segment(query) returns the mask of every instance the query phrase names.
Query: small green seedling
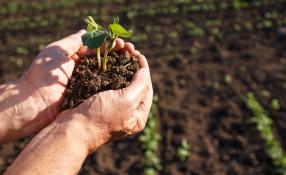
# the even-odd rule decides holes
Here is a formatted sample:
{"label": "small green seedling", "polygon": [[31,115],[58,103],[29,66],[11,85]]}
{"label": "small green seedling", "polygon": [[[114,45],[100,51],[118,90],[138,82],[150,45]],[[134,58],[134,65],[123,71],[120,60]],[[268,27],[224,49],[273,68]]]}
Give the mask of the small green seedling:
{"label": "small green seedling", "polygon": [[[116,43],[116,39],[119,37],[126,38],[130,38],[132,35],[132,30],[127,31],[127,30],[122,27],[119,23],[119,19],[118,17],[114,18],[113,23],[109,25],[108,24],[108,29],[105,28],[95,22],[93,18],[90,16],[85,19],[85,21],[87,24],[87,33],[85,33],[82,37],[83,44],[89,48],[90,49],[96,49],[97,51],[98,67],[98,69],[103,71],[104,73],[107,69],[108,53],[115,47]],[[101,63],[100,50],[102,46],[104,50],[104,56],[102,61]]]}
{"label": "small green seedling", "polygon": [[231,75],[227,74],[226,74],[224,78],[224,81],[227,83],[231,83],[232,82],[232,78]]}
{"label": "small green seedling", "polygon": [[215,82],[213,85],[214,90],[215,89],[219,89],[220,85],[219,82]]}
{"label": "small green seedling", "polygon": [[277,110],[281,109],[280,108],[280,103],[278,99],[274,99],[271,101],[271,105],[272,109]]}
{"label": "small green seedling", "polygon": [[281,144],[278,139],[274,136],[273,131],[273,119],[268,115],[266,111],[256,98],[254,94],[250,92],[244,97],[244,101],[253,114],[253,115],[250,120],[251,122],[255,124],[257,129],[260,133],[262,137],[264,140],[265,151],[268,156],[272,159],[273,164],[276,168],[276,170],[275,168],[276,174],[286,175],[286,153],[285,153]]}
{"label": "small green seedling", "polygon": [[181,161],[185,161],[188,157],[190,154],[190,146],[185,138],[184,137],[181,141],[181,144],[177,151],[177,154],[179,158]]}
{"label": "small green seedling", "polygon": [[262,96],[266,97],[270,97],[271,95],[269,91],[267,90],[262,90],[261,93]]}

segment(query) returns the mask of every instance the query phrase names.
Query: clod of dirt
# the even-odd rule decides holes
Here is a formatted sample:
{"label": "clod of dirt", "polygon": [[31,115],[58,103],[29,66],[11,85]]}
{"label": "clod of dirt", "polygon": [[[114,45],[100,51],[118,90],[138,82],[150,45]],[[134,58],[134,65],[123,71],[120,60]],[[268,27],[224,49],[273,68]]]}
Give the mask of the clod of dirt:
{"label": "clod of dirt", "polygon": [[97,60],[96,55],[92,55],[81,57],[78,62],[77,62],[67,88],[66,95],[63,104],[62,108],[65,109],[73,108],[77,106],[86,99],[97,93],[108,90],[114,90],[123,88],[129,85],[133,76],[139,68],[138,60],[133,56],[130,55],[129,52],[111,52],[108,56],[107,71],[103,72],[98,70],[98,64]]}

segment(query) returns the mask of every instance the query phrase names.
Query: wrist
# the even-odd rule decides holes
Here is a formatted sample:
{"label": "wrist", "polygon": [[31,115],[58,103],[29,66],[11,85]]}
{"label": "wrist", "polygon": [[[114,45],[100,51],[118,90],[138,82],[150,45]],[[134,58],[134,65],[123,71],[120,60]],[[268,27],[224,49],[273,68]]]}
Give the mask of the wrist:
{"label": "wrist", "polygon": [[17,172],[22,172],[19,174],[76,174],[80,169],[89,152],[87,145],[83,141],[76,132],[80,131],[79,126],[74,123],[67,123],[59,121],[55,121],[37,134],[25,148],[13,163],[6,172],[6,174],[17,174]]}
{"label": "wrist", "polygon": [[92,153],[100,147],[107,143],[111,139],[110,135],[108,131],[104,125],[96,125],[93,123],[86,122],[83,115],[76,113],[71,114],[69,110],[69,112],[65,112],[61,114],[58,117],[56,121],[58,123],[62,126],[62,130],[72,136],[71,139],[75,139],[80,144],[85,146],[85,151],[86,149],[88,153]]}

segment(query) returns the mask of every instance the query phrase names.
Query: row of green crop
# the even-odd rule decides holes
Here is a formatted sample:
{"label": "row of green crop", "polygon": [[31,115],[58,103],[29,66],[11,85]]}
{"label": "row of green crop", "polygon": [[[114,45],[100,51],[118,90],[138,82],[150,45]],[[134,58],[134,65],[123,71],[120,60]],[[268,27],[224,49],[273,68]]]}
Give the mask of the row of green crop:
{"label": "row of green crop", "polygon": [[[145,27],[144,32],[137,33],[131,40],[135,42],[146,41],[148,40],[148,33],[152,33],[155,41],[162,41],[168,38],[175,39],[179,39],[180,35],[186,33],[191,37],[204,36],[204,35],[217,37],[220,38],[224,35],[225,32],[234,31],[239,31],[259,29],[267,29],[272,28],[278,26],[286,25],[286,18],[284,14],[280,12],[274,11],[270,12],[266,12],[263,17],[257,16],[252,17],[254,18],[250,18],[246,21],[244,21],[243,16],[238,16],[228,19],[207,19],[204,21],[200,21],[200,24],[196,24],[195,22],[190,20],[187,22],[180,22],[171,26],[174,30],[166,36],[162,30],[165,26],[157,24],[151,26],[147,25],[143,26]],[[64,12],[61,14],[49,14],[46,16],[25,17],[15,18],[8,18],[4,20],[0,23],[0,31],[18,31],[30,29],[36,29],[40,28],[42,29],[53,26],[66,26],[71,23],[70,21],[76,22],[72,19],[79,19],[80,16],[85,16],[92,13],[95,17],[99,10],[95,9],[82,9],[82,10],[71,13]],[[184,29],[187,32],[179,32]],[[65,16],[65,18],[60,18],[59,16]],[[65,21],[69,21],[68,23]]]}
{"label": "row of green crop", "polygon": [[[175,14],[182,13],[187,14],[190,12],[211,11],[226,10],[234,9],[237,10],[245,9],[253,7],[256,8],[262,6],[268,6],[277,3],[282,3],[286,0],[281,0],[278,2],[267,1],[263,2],[257,0],[253,1],[249,1],[235,0],[231,2],[221,1],[223,2],[218,3],[211,1],[202,1],[182,0],[176,1],[166,0],[168,1],[156,2],[150,2],[145,5],[135,3],[131,6],[125,6],[119,11],[123,12],[127,12],[127,17],[142,16],[153,16],[157,14]],[[32,1],[28,3],[24,2],[10,2],[1,6],[0,9],[0,16],[8,16],[16,14],[24,14],[27,12],[33,12],[33,14],[40,12],[44,12],[48,10],[59,9],[67,9],[75,6],[76,3],[82,2],[78,0],[60,0],[58,1],[43,1],[45,2]],[[115,3],[124,3],[119,0],[115,1]],[[182,8],[178,8],[179,5]]]}
{"label": "row of green crop", "polygon": [[[181,40],[180,35],[182,35],[196,38],[197,37],[207,36],[211,36],[219,38],[223,37],[225,33],[232,33],[244,31],[261,30],[277,28],[280,26],[286,26],[286,18],[282,13],[272,12],[267,12],[265,17],[261,17],[257,16],[253,18],[249,18],[248,20],[244,20],[238,17],[232,19],[224,20],[218,18],[216,19],[208,19],[204,21],[199,21],[199,25],[193,21],[189,20],[183,23],[179,22],[180,23],[174,23],[172,27],[173,31],[168,33],[168,35],[164,34],[164,29],[166,29],[166,26],[155,24],[151,27],[148,25],[145,26],[144,33],[140,33],[131,40],[137,42],[148,41],[148,33],[152,33],[153,39],[157,41],[162,41],[167,38],[171,38],[172,40],[176,39]],[[185,33],[180,31],[185,30]],[[152,30],[149,29],[152,28]]]}
{"label": "row of green crop", "polygon": [[[30,29],[41,28],[58,25],[63,25],[68,20],[60,17],[63,16],[73,22],[73,18],[77,19],[82,16],[85,16],[91,14],[95,16],[98,14],[98,10],[96,8],[92,9],[86,9],[76,10],[71,13],[67,13],[67,11],[63,11],[62,13],[58,14],[41,15],[33,17],[28,17],[24,16],[16,18],[11,17],[2,20],[0,24],[0,31],[10,30],[17,31],[24,29]],[[239,22],[228,27],[236,31],[240,31],[244,28],[251,29],[257,29],[270,28],[276,25],[286,25],[286,20],[285,15],[280,12],[270,12],[265,14],[266,18],[255,24],[254,22],[248,21],[244,23],[240,24]],[[215,19],[211,20],[205,20],[205,26],[200,27],[192,24],[192,22],[188,23],[188,33],[192,36],[203,35],[204,33],[208,33],[215,36],[221,36],[220,27],[216,24],[224,24],[221,19]],[[170,6],[170,2],[164,0],[163,6],[157,9],[165,11],[164,13],[170,15],[174,13],[176,14],[182,10],[174,6]],[[156,14],[156,10],[147,8],[146,10],[141,9],[137,11],[129,10],[126,17],[133,13],[147,12]],[[141,36],[134,39],[139,41],[142,39],[148,39],[144,36]],[[138,5],[132,5],[138,8],[144,8]],[[158,5],[157,1],[156,3],[150,3],[154,5]],[[180,1],[176,3],[183,3]],[[191,0],[186,2],[192,2]],[[62,2],[66,2],[65,0]],[[164,8],[164,4],[166,5]],[[212,28],[212,26],[216,26]]]}
{"label": "row of green crop", "polygon": [[266,18],[258,19],[249,19],[246,21],[228,21],[226,22],[219,19],[211,20],[207,20],[204,25],[205,26],[201,27],[193,21],[189,21],[186,23],[187,33],[190,37],[202,36],[206,34],[213,36],[216,36],[221,38],[225,31],[226,32],[238,32],[248,30],[254,30],[269,29],[276,28],[280,26],[286,26],[286,17],[282,18],[281,14],[281,18],[275,19]]}
{"label": "row of green crop", "polygon": [[33,14],[41,12],[46,12],[44,11],[51,10],[62,9],[67,8],[74,7],[75,3],[80,1],[78,0],[59,0],[57,1],[38,1],[24,2],[26,1],[20,2],[22,1],[18,2],[12,1],[2,5],[1,7],[0,5],[0,16],[4,16],[17,15],[20,13],[23,14],[32,12]]}
{"label": "row of green crop", "polygon": [[126,13],[127,17],[131,19],[138,17],[145,16],[168,15],[186,14],[192,13],[217,12],[222,11],[237,10],[252,9],[250,8],[256,9],[262,7],[266,7],[276,5],[278,2],[281,6],[285,5],[286,0],[282,0],[279,2],[268,1],[262,2],[257,0],[253,1],[235,0],[231,2],[216,2],[208,1],[210,2],[190,1],[184,1],[168,2],[170,1],[158,2],[148,3],[145,5],[139,4],[126,7],[122,7],[121,12]]}
{"label": "row of green crop", "polygon": [[[192,37],[208,36],[212,36],[220,38],[223,37],[225,31],[226,32],[233,31],[238,32],[246,30],[269,29],[277,26],[278,22],[271,19],[264,19],[261,21],[255,23],[251,21],[246,21],[242,24],[238,23],[231,24],[230,26],[222,28],[223,22],[219,19],[212,20],[208,20],[204,23],[206,27],[201,27],[192,21],[179,25],[186,25],[185,30],[184,36],[186,34]],[[148,26],[145,27],[145,32],[141,32],[139,33],[136,29],[135,32],[137,33],[132,39],[133,42],[142,42],[148,40],[148,33],[153,33],[154,42],[162,42],[166,39],[169,38],[173,40],[179,40],[182,33],[180,31],[182,30],[175,30],[167,35],[162,32],[162,27],[164,26],[158,25],[153,25],[152,27]],[[57,23],[52,23],[46,22],[49,20],[41,20],[41,16],[37,18],[40,23],[32,22],[28,22],[28,19],[24,20],[23,23],[14,23],[17,25],[10,25],[9,24],[10,28],[3,28],[7,30],[12,30],[35,29],[58,25],[62,25],[67,19],[61,19],[57,20]],[[41,48],[44,43],[45,45],[48,41],[50,42],[53,40],[47,40],[47,36],[42,36],[44,37],[39,36],[38,38],[29,40],[25,40],[25,42],[14,41],[14,44],[12,39],[9,44],[13,45],[13,48],[30,48],[31,45]],[[16,54],[26,55],[25,52],[20,52],[20,51]],[[284,23],[286,26],[286,19],[284,19]],[[4,29],[0,27],[0,31]]]}
{"label": "row of green crop", "polygon": [[13,17],[7,18],[1,21],[0,26],[0,31],[17,31],[22,30],[33,29],[44,28],[52,26],[60,26],[65,27],[72,22],[78,22],[77,20],[81,19],[84,15],[85,16],[92,14],[94,16],[98,13],[98,9],[85,9],[78,11],[73,11],[75,12],[71,13],[68,11],[63,11],[56,14],[52,13],[51,13],[44,15],[27,16],[23,16],[16,18]]}
{"label": "row of green crop", "polygon": [[0,26],[0,31],[9,30],[16,31],[24,29],[32,29],[42,28],[55,25],[64,24],[64,20],[61,18],[57,18],[57,16],[53,14],[51,14],[47,16],[38,16],[30,17],[24,16],[20,18],[10,18],[6,20],[1,21]]}
{"label": "row of green crop", "polygon": [[275,28],[283,26],[286,26],[286,18],[284,14],[276,11],[270,11],[272,12],[267,12],[262,16],[256,16],[252,18],[248,18],[247,20],[243,19],[243,16],[238,16],[228,19],[223,19],[223,20],[219,18],[213,19],[208,19],[205,21],[200,21],[200,25],[192,21],[188,21],[187,23],[183,23],[186,25],[187,32],[190,36],[194,37],[198,36],[202,36],[205,34],[209,34],[207,35],[222,37],[222,36],[226,31],[228,33],[233,32],[238,32],[246,30],[250,30],[269,29]]}
{"label": "row of green crop", "polygon": [[161,138],[158,132],[158,118],[156,117],[158,114],[158,97],[154,96],[153,102],[150,113],[149,112],[148,122],[142,134],[140,135],[139,140],[141,142],[142,148],[144,151],[144,159],[145,157],[144,166],[144,174],[147,175],[153,175],[157,174],[156,172],[161,170],[162,168],[161,161],[160,163],[159,148],[160,138]]}
{"label": "row of green crop", "polygon": [[[257,100],[253,93],[248,93],[244,99],[245,102],[248,108],[252,111],[253,115],[250,120],[251,122],[255,124],[257,129],[260,133],[263,139],[264,139],[265,147],[265,151],[268,156],[272,159],[273,165],[276,167],[273,171],[274,174],[279,174],[286,175],[286,154],[281,146],[280,142],[275,137],[273,133],[273,121],[271,117],[270,117],[262,106]],[[275,106],[277,107],[277,103]]]}
{"label": "row of green crop", "polygon": [[[144,153],[144,174],[147,175],[155,175],[164,168],[161,163],[160,157],[159,152],[160,154],[160,141],[161,137],[158,131],[159,130],[158,109],[158,98],[155,94],[153,101],[151,109],[149,114],[148,121],[146,127],[141,135],[140,134],[139,140],[142,146],[140,147],[143,149]],[[181,141],[180,145],[176,148],[176,157],[178,157],[182,162],[187,160],[186,159],[190,156],[190,146],[186,138],[182,138]]]}
{"label": "row of green crop", "polygon": [[[45,28],[46,27],[65,24],[68,19],[63,18],[59,18],[54,14],[50,14],[47,16],[23,17],[16,19],[12,18],[4,20],[0,23],[0,31],[7,30],[11,30],[16,31],[20,30],[25,29]],[[243,29],[249,29],[247,30],[258,29],[272,28],[275,26],[279,26],[286,25],[286,17],[282,18],[283,14],[274,13],[277,15],[277,19],[275,18],[267,18],[261,19],[256,22],[250,20],[246,21],[242,21],[234,23],[229,26],[228,25],[229,29],[233,29],[235,31],[239,31]],[[198,36],[202,35],[207,32],[213,35],[218,35],[220,26],[225,25],[225,22],[220,19],[209,19],[204,22],[204,27],[200,27],[192,21],[187,22],[186,25],[187,32],[192,36]],[[76,12],[69,16],[70,20],[73,18],[79,19],[78,18],[81,14],[80,12],[76,13]],[[159,26],[159,32],[164,26]],[[89,13],[85,11],[86,15]],[[226,22],[231,23],[230,20]],[[143,39],[147,39],[145,36]],[[93,12],[96,13],[96,11]]]}

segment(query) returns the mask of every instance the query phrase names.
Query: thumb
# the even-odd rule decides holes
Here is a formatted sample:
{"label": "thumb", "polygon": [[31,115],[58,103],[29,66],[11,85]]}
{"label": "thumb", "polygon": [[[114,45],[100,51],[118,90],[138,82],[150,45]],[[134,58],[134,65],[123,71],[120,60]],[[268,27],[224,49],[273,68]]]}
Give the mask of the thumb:
{"label": "thumb", "polygon": [[117,91],[122,98],[122,100],[129,104],[131,104],[135,106],[138,106],[145,97],[149,91],[150,89],[148,85],[148,84],[150,80],[150,76],[149,69],[147,68],[140,68],[134,76],[130,85],[125,88],[117,90]]}
{"label": "thumb", "polygon": [[79,49],[83,46],[81,37],[85,32],[86,34],[86,30],[81,30],[75,34],[69,36],[63,39],[50,44],[48,47],[52,47],[52,46],[61,48],[63,50],[67,53],[69,57],[73,55],[77,52],[79,51]]}

